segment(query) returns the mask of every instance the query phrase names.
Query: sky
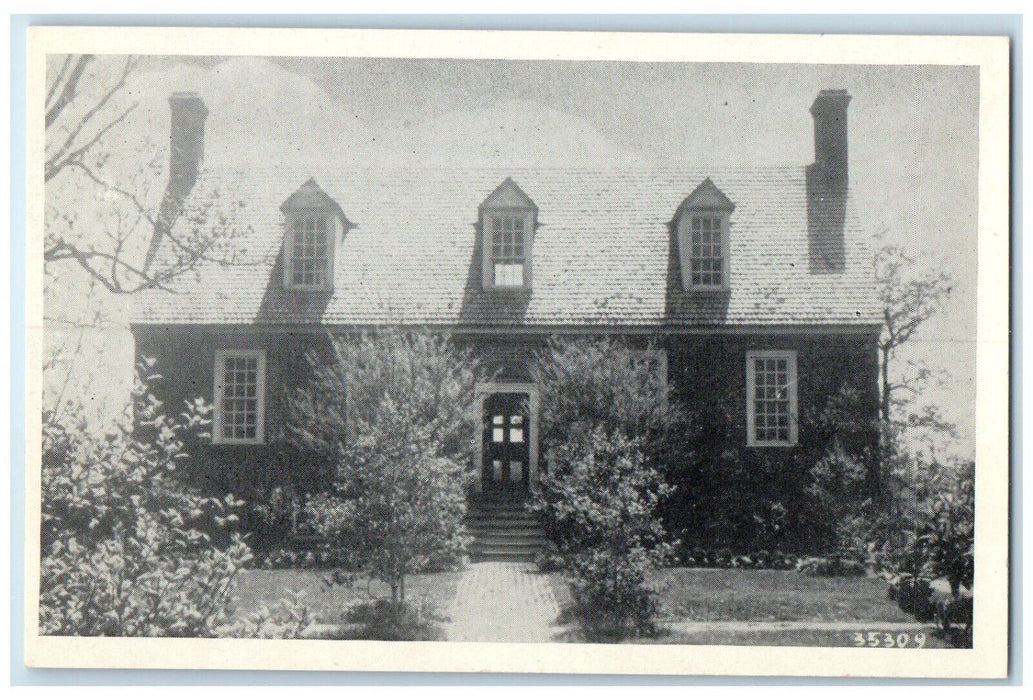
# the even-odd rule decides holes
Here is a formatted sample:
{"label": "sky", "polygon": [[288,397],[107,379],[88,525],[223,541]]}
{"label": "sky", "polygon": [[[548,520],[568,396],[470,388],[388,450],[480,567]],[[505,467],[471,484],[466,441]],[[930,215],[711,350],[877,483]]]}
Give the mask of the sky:
{"label": "sky", "polygon": [[[973,454],[974,412],[978,71],[964,66],[871,66],[389,59],[207,58],[147,57],[119,99],[139,103],[122,131],[103,144],[113,156],[107,165],[126,179],[164,184],[162,171],[146,164],[167,160],[168,94],[180,90],[198,91],[211,109],[206,132],[206,161],[243,167],[257,159],[319,160],[328,152],[341,153],[341,167],[402,164],[534,167],[632,167],[643,164],[671,167],[805,165],[813,160],[813,123],[808,108],[821,88],[846,88],[853,97],[849,110],[850,187],[865,231],[908,249],[922,266],[950,271],[955,281],[949,303],[916,337],[909,353],[943,372],[946,380],[921,398],[938,405],[959,428],[958,454]],[[106,362],[125,367],[127,352],[124,334],[105,333],[96,338]],[[112,300],[108,308],[116,330],[124,325],[127,300]],[[75,188],[63,193],[48,188],[48,199],[83,197]],[[117,57],[97,67],[98,79],[117,65]],[[160,196],[160,186],[148,188],[149,196]],[[67,292],[58,303],[72,303]]]}

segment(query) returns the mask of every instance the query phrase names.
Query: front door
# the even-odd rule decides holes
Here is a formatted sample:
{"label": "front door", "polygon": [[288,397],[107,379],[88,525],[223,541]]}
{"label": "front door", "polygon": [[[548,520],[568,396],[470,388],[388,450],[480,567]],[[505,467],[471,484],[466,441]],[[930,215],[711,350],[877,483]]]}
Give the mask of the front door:
{"label": "front door", "polygon": [[522,497],[527,493],[529,482],[529,433],[528,398],[526,394],[514,393],[499,393],[488,396],[484,403],[483,459],[482,486],[485,494]]}

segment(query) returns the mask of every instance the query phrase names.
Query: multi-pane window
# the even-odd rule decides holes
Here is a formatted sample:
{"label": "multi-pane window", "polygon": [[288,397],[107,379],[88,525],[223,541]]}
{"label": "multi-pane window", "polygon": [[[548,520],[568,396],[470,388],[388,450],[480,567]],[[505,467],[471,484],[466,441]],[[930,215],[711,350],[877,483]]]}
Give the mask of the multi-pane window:
{"label": "multi-pane window", "polygon": [[518,287],[524,285],[525,242],[525,218],[521,216],[513,216],[497,215],[490,218],[491,226],[493,282],[495,286],[506,286]]}
{"label": "multi-pane window", "polygon": [[265,359],[263,351],[220,351],[216,353],[215,380],[215,414],[214,437],[216,442],[227,443],[259,443],[263,441],[264,415],[264,383]]}
{"label": "multi-pane window", "polygon": [[750,445],[758,446],[795,445],[797,429],[797,390],[795,353],[782,351],[761,351],[748,354],[747,360],[748,416],[748,441]]}
{"label": "multi-pane window", "polygon": [[290,269],[288,277],[288,285],[298,287],[328,287],[330,264],[331,229],[330,220],[326,215],[299,215],[293,218],[290,257]]}
{"label": "multi-pane window", "polygon": [[720,217],[706,216],[693,216],[691,223],[691,254],[690,258],[692,286],[709,287],[718,287],[724,285],[724,259],[722,221]]}

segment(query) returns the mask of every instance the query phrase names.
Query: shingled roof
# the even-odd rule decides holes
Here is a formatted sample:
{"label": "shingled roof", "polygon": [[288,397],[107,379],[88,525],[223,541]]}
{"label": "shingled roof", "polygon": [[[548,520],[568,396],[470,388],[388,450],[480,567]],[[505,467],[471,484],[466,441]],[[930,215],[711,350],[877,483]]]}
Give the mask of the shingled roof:
{"label": "shingled roof", "polygon": [[[724,326],[869,325],[881,322],[872,277],[871,255],[851,205],[847,205],[844,271],[816,275],[809,270],[807,196],[804,167],[714,170],[639,169],[632,172],[574,169],[333,170],[330,162],[322,173],[280,166],[263,170],[203,172],[174,230],[186,238],[192,227],[214,221],[234,233],[214,254],[239,261],[229,266],[211,263],[177,281],[174,293],[155,290],[137,298],[133,321],[138,324],[438,324],[460,327],[709,327]],[[522,295],[483,291],[479,277],[478,206],[509,176],[538,208],[539,228],[535,237],[533,289]],[[355,226],[337,242],[332,293],[297,292],[282,287],[283,202],[312,177]],[[679,207],[707,177],[735,205],[730,217],[730,289],[722,294],[683,291],[670,223]]]}

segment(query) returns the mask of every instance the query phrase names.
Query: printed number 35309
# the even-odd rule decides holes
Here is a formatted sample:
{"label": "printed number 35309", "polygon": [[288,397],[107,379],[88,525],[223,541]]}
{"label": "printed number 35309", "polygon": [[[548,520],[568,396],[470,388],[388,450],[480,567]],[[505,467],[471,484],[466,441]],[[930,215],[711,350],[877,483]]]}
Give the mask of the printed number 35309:
{"label": "printed number 35309", "polygon": [[872,631],[864,632],[854,632],[852,638],[855,647],[886,648],[923,648],[927,640],[925,633],[921,632],[912,635],[906,632],[902,632],[895,635],[893,633]]}

